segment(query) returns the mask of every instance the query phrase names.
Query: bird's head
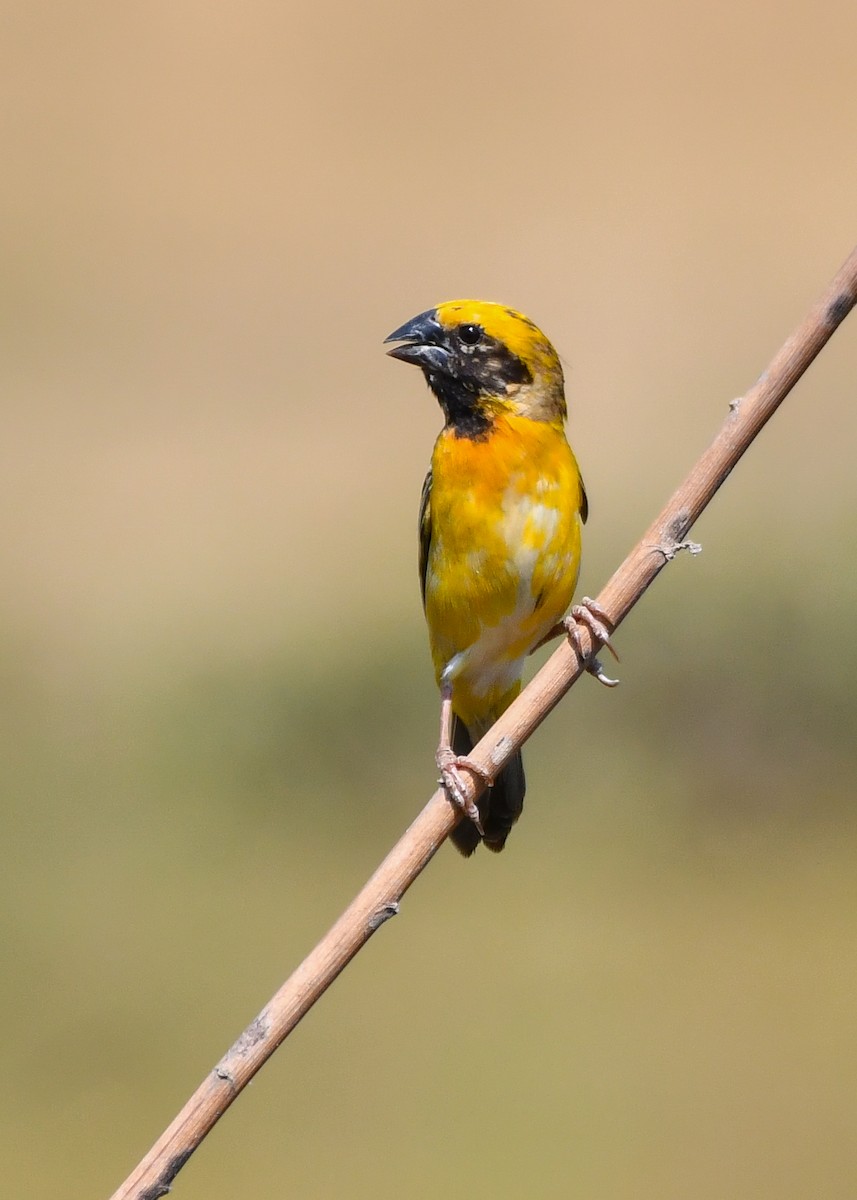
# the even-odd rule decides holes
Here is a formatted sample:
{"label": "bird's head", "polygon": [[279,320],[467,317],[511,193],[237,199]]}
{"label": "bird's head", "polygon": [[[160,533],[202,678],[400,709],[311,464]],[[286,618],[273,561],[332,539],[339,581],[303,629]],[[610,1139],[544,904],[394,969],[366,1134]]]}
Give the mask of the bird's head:
{"label": "bird's head", "polygon": [[501,304],[474,300],[448,301],[411,319],[392,333],[385,341],[401,343],[388,351],[393,357],[420,366],[442,407],[448,424],[465,437],[484,434],[497,416],[508,413],[542,421],[561,423],[566,415],[562,367],[558,355],[548,339],[528,317]]}

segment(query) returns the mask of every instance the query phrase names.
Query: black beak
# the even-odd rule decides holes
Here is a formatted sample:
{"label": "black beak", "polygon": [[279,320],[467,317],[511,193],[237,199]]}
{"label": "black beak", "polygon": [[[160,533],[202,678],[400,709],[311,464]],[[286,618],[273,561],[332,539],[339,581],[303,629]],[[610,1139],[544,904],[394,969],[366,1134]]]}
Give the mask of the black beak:
{"label": "black beak", "polygon": [[449,351],[446,344],[446,332],[438,320],[436,310],[432,309],[422,313],[405,323],[386,338],[384,343],[395,342],[405,343],[389,350],[388,354],[396,359],[417,365],[430,372],[447,372],[449,362]]}

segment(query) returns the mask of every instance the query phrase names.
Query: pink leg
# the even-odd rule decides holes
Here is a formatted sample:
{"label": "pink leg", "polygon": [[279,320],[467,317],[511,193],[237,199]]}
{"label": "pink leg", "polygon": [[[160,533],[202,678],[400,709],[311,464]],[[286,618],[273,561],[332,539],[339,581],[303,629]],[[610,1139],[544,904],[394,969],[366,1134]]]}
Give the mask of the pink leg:
{"label": "pink leg", "polygon": [[464,781],[460,773],[461,769],[468,770],[481,778],[489,787],[493,781],[488,771],[465,756],[457,756],[452,748],[452,692],[451,685],[444,683],[441,688],[441,706],[440,739],[436,755],[436,763],[441,773],[441,781],[450,799],[475,824],[480,836],[484,836],[478,809],[475,803],[468,798]]}
{"label": "pink leg", "polygon": [[[588,597],[583,597],[580,604],[574,605],[569,616],[565,618],[561,624],[568,636],[579,658],[585,660],[580,638],[580,626],[585,625],[594,640],[605,645],[618,662],[618,655],[610,642],[609,615],[594,601]],[[619,680],[609,678],[605,673],[599,660],[593,657],[586,664],[586,669],[591,673],[604,685],[612,687],[618,684]]]}
{"label": "pink leg", "polygon": [[[610,640],[609,625],[609,616],[596,602],[587,597],[583,597],[581,603],[573,606],[570,615],[553,628],[548,633],[533,649],[535,650],[564,634],[568,636],[579,659],[584,660],[580,637],[580,625],[585,625],[594,639],[606,646],[617,662],[618,656]],[[616,686],[620,681],[608,678],[599,660],[593,656],[585,664],[586,670],[595,676],[605,686]]]}

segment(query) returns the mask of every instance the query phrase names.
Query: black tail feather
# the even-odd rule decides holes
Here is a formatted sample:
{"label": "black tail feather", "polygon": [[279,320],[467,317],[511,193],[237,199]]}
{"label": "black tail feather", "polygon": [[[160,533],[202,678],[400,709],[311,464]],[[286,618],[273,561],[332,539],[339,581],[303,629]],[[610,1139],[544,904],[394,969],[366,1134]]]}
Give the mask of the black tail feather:
{"label": "black tail feather", "polygon": [[[519,751],[511,758],[492,786],[483,793],[478,802],[481,822],[485,833],[484,842],[489,851],[498,852],[503,849],[510,830],[521,814],[525,792],[525,779],[521,755]],[[482,840],[474,824],[465,817],[452,832],[450,836],[457,849],[465,856],[471,855]],[[453,750],[458,755],[466,755],[472,750],[474,743],[468,730],[458,717],[454,717],[452,737]]]}

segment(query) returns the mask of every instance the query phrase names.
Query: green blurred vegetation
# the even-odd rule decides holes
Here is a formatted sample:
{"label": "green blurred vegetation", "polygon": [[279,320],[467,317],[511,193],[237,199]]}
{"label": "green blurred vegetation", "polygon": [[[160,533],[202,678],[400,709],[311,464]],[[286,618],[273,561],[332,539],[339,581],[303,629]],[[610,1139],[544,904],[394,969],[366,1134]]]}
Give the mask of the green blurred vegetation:
{"label": "green blurred vegetation", "polygon": [[[446,1191],[451,1168],[467,1177],[478,1137],[481,1173],[507,1194],[530,1188],[558,1197],[569,1184],[593,1194],[702,1194],[793,1194],[789,1180],[813,1175],[834,1196],[849,1159],[851,1102],[857,1069],[853,1030],[857,749],[847,733],[857,644],[847,625],[855,596],[820,597],[812,620],[842,632],[837,657],[821,668],[818,648],[802,629],[804,614],[779,601],[758,609],[760,595],[782,595],[776,573],[729,579],[715,619],[701,600],[698,560],[679,560],[621,633],[623,687],[613,695],[584,679],[529,746],[530,800],[506,856],[464,862],[445,850],[406,900],[401,914],[352,966],[185,1171],[187,1194],[295,1190],[315,1195]],[[334,662],[320,675],[284,651],[261,666],[227,659],[183,671],[165,688],[131,672],[70,699],[20,662],[6,674],[19,707],[3,751],[9,860],[1,885],[8,962],[0,995],[14,1087],[2,1102],[8,1165],[34,1194],[51,1194],[62,1162],[69,1195],[97,1194],[118,1181],[211,1064],[340,910],[430,791],[435,704],[422,645],[397,635],[369,642],[341,627],[330,630]],[[93,1158],[92,1130],[104,1138]]]}
{"label": "green blurred vegetation", "polygon": [[[0,1102],[3,1183],[10,1195],[94,1198],[115,1189],[222,1053],[350,899],[432,791],[437,710],[416,584],[415,512],[438,414],[417,377],[383,357],[382,337],[405,318],[445,296],[470,293],[511,302],[534,315],[567,357],[572,435],[592,498],[581,591],[598,589],[850,249],[854,236],[853,5],[768,10],[737,5],[565,5],[444,7],[236,5],[52,6],[8,5],[4,143],[0,492],[5,513],[0,604],[0,790],[2,822],[0,1022],[9,1077]],[[390,922],[328,993],[179,1176],[177,1197],[578,1196],[597,1200],[850,1199],[855,1194],[857,737],[854,534],[857,355],[851,317],[693,531],[704,553],[677,559],[618,633],[622,687],[610,693],[584,678],[527,747],[528,805],[504,855],[464,862],[445,847]]]}

